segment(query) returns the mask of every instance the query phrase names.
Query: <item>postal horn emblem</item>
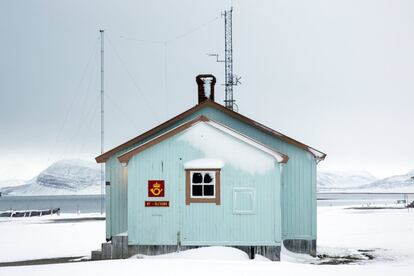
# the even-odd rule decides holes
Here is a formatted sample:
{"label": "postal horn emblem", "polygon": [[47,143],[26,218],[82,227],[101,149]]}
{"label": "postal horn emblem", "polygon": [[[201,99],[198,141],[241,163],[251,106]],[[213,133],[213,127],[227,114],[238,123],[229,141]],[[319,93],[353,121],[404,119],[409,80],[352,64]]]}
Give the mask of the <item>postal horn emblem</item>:
{"label": "postal horn emblem", "polygon": [[160,184],[159,183],[155,183],[151,189],[150,188],[151,193],[155,196],[159,196],[162,193],[163,189],[162,189]]}

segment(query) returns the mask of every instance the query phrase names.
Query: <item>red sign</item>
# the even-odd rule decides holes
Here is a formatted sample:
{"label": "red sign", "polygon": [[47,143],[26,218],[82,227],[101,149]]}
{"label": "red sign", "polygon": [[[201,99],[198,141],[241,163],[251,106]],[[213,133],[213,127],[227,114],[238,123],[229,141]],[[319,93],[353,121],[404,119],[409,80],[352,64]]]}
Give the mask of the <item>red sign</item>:
{"label": "red sign", "polygon": [[145,201],[145,207],[169,207],[169,201]]}
{"label": "red sign", "polygon": [[165,184],[164,180],[148,180],[148,197],[164,197],[165,195]]}

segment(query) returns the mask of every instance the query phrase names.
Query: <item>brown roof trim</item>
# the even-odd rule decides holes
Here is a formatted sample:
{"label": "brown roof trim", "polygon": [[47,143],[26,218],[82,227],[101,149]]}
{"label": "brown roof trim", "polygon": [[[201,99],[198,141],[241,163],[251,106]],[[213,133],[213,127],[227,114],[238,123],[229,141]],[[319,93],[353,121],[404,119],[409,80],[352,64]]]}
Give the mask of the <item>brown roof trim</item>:
{"label": "brown roof trim", "polygon": [[[181,125],[167,132],[162,134],[147,142],[125,153],[118,157],[118,160],[122,163],[128,163],[131,158],[135,155],[175,135],[191,127],[195,124],[201,121],[204,122],[208,122],[208,121],[215,122],[202,115]],[[224,126],[228,129],[253,141],[259,145],[267,149],[272,151],[278,155],[280,155],[282,159],[279,163],[287,163],[288,159],[288,156],[283,154],[279,152],[274,149],[260,143],[251,138],[239,133],[228,127]],[[220,123],[214,122],[217,124],[221,125]]]}
{"label": "brown roof trim", "polygon": [[203,106],[210,101],[206,100],[201,104],[195,106],[185,111],[170,119],[159,125],[140,135],[106,152],[95,158],[98,163],[103,163],[113,155],[123,149],[133,145],[145,139],[167,127],[173,124],[183,118],[195,112]]}
{"label": "brown roof trim", "polygon": [[282,163],[287,163],[289,159],[290,158],[286,155],[278,151],[273,148],[258,141],[250,137],[231,128],[226,125],[223,124],[213,120],[211,120],[209,121],[213,122],[218,125],[235,133],[236,133],[241,136],[252,141],[257,144],[267,149],[276,153],[282,157],[282,160],[279,162]]}
{"label": "brown roof trim", "polygon": [[[305,150],[309,152],[316,158],[320,160],[325,160],[326,154],[309,146],[298,141],[285,135],[270,128],[241,114],[227,108],[215,102],[207,101],[209,105],[210,105],[222,111],[232,117],[234,117],[242,121],[271,135],[280,138],[286,142],[296,146]],[[321,153],[321,157],[319,157],[312,152],[312,150]]]}
{"label": "brown roof trim", "polygon": [[[206,106],[210,106],[220,110],[232,117],[236,118],[262,131],[271,135],[279,138],[286,142],[296,146],[305,150],[309,152],[319,160],[323,160],[326,156],[326,154],[315,149],[300,142],[271,129],[251,119],[229,109],[211,100],[208,99],[203,102],[185,111],[150,130],[120,145],[110,150],[95,158],[98,163],[103,163],[110,157],[123,149],[133,145],[155,134],[163,129],[188,116]],[[321,153],[321,157],[316,156],[312,151],[316,151]]]}
{"label": "brown roof trim", "polygon": [[206,117],[202,115],[179,126],[147,142],[125,153],[118,157],[118,160],[122,163],[128,163],[131,157],[137,154],[154,145],[159,143],[180,132],[191,127],[194,124],[201,121],[206,121],[210,120]]}

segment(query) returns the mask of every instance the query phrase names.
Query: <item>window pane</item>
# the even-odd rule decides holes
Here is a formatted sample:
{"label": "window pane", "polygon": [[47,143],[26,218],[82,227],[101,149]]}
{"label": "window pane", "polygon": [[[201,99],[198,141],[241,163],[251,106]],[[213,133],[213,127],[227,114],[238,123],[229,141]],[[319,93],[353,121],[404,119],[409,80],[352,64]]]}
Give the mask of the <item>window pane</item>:
{"label": "window pane", "polygon": [[202,196],[202,185],[193,185],[192,188],[192,195],[195,196]]}
{"label": "window pane", "polygon": [[204,178],[204,183],[208,184],[206,183],[211,183],[213,179],[211,175],[209,174],[211,173],[205,173]]}
{"label": "window pane", "polygon": [[205,185],[204,188],[204,196],[214,196],[214,185]]}
{"label": "window pane", "polygon": [[195,173],[193,173],[192,179],[192,183],[202,183],[202,174],[197,172]]}

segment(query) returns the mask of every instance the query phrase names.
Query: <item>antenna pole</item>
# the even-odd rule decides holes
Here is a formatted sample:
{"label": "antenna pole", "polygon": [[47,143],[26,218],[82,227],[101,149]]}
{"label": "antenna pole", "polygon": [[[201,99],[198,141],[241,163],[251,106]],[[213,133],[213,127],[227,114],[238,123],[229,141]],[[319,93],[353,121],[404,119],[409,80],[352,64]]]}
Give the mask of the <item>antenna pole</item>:
{"label": "antenna pole", "polygon": [[225,107],[229,108],[229,109],[233,110],[234,101],[233,98],[233,60],[232,37],[232,13],[233,9],[231,6],[231,10],[224,11],[225,29]]}
{"label": "antenna pole", "polygon": [[[100,73],[101,81],[100,99],[101,115],[101,154],[105,153],[104,152],[104,30],[102,29],[100,30],[101,48],[101,75]],[[104,177],[105,179],[104,172],[104,163],[101,163],[101,190],[100,209],[102,215],[103,213],[103,208],[104,190],[105,184]]]}
{"label": "antenna pole", "polygon": [[224,104],[225,102],[225,107],[232,110],[237,111],[238,107],[233,97],[233,86],[240,84],[240,77],[233,74],[233,58],[232,35],[232,15],[233,7],[231,7],[230,10],[226,10],[221,14],[224,16],[225,26],[224,30],[225,36],[225,56],[224,60],[220,60],[218,54],[207,54],[210,56],[215,56],[218,62],[225,62],[225,84],[224,82],[225,90],[225,97]]}

